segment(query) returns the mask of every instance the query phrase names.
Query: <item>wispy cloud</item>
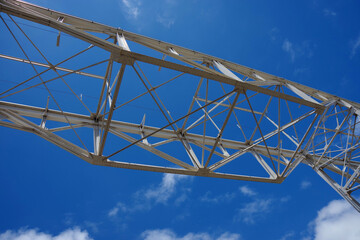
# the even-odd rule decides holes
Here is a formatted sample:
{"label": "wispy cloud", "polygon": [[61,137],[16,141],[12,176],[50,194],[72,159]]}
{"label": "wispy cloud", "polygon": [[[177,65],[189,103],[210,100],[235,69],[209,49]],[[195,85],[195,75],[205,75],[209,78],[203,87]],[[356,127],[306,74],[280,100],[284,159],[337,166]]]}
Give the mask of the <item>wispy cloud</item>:
{"label": "wispy cloud", "polygon": [[273,27],[270,31],[269,34],[272,41],[276,41],[279,37],[279,32],[280,32],[278,28],[277,27]]}
{"label": "wispy cloud", "polygon": [[118,202],[115,207],[113,207],[110,211],[109,209],[108,216],[111,217],[118,216],[116,215],[120,212],[119,211],[123,212],[127,212],[128,208],[127,209],[126,205],[121,202]]}
{"label": "wispy cloud", "polygon": [[310,73],[310,68],[308,67],[298,67],[300,68],[295,68],[294,71],[294,76],[304,76],[304,75],[308,76]]}
{"label": "wispy cloud", "polygon": [[270,212],[273,201],[272,199],[255,199],[255,200],[246,204],[241,208],[238,211],[238,215],[236,216],[236,220],[239,220],[249,224],[254,224],[256,219],[260,218],[258,217],[263,217],[266,213]]}
{"label": "wispy cloud", "polygon": [[167,28],[169,28],[175,23],[175,19],[177,10],[177,1],[173,0],[166,0],[161,3],[161,7],[159,7],[156,17],[156,21],[162,25]]}
{"label": "wispy cloud", "polygon": [[358,50],[360,47],[360,34],[359,37],[354,41],[352,41],[351,46],[351,58],[355,56],[357,54]]}
{"label": "wispy cloud", "polygon": [[90,221],[84,221],[84,226],[85,228],[90,230],[90,232],[97,233],[99,232],[99,226],[101,223],[94,222]]}
{"label": "wispy cloud", "polygon": [[331,10],[326,8],[326,9],[323,10],[324,17],[325,16],[330,16],[334,17],[338,14],[337,13]]}
{"label": "wispy cloud", "polygon": [[354,240],[359,238],[360,234],[360,215],[349,203],[344,200],[333,200],[326,206],[319,211],[317,216],[315,220],[310,224],[313,228],[313,236],[309,236],[309,239],[322,240],[335,240],[339,239]]}
{"label": "wispy cloud", "polygon": [[284,235],[279,239],[281,240],[286,240],[293,239],[293,238],[295,234],[296,233],[292,231],[290,232],[289,232]]}
{"label": "wispy cloud", "polygon": [[178,184],[183,181],[190,178],[189,176],[170,174],[164,174],[162,180],[159,184],[146,189],[138,190],[132,197],[132,203],[127,205],[119,201],[113,208],[108,211],[108,217],[117,217],[121,213],[130,213],[138,211],[147,210],[151,209],[154,205],[158,204],[162,204],[166,205],[171,198],[174,198],[173,202],[175,205],[179,205],[188,199],[187,195],[191,190],[182,186],[180,194],[177,198],[174,197],[178,191]]}
{"label": "wispy cloud", "polygon": [[162,181],[159,185],[153,188],[151,188],[143,192],[143,196],[148,200],[152,200],[158,203],[166,204],[170,197],[174,194],[176,190],[176,186],[180,181],[190,177],[184,175],[166,174],[164,174]]}
{"label": "wispy cloud", "polygon": [[290,55],[292,63],[293,61],[294,63],[295,57],[295,51],[293,46],[293,42],[292,44],[288,39],[285,39],[282,46],[282,49]]}
{"label": "wispy cloud", "polygon": [[182,188],[181,193],[174,201],[174,204],[177,206],[181,205],[184,202],[189,199],[188,195],[191,191],[191,188]]}
{"label": "wispy cloud", "polygon": [[[222,194],[213,194],[210,192],[208,192],[200,198],[200,201],[205,202],[212,203],[216,203],[229,202],[236,198],[239,194],[239,192],[235,191],[231,192],[227,192]],[[257,192],[245,185],[246,186],[243,186],[239,187],[239,190],[242,195],[250,197],[253,197],[257,195]]]}
{"label": "wispy cloud", "polygon": [[291,196],[283,196],[285,197],[281,197],[279,200],[281,203],[285,203],[291,200]]}
{"label": "wispy cloud", "polygon": [[300,57],[304,57],[311,58],[313,55],[313,49],[317,46],[309,41],[303,41],[299,43],[296,43],[292,42],[286,38],[283,42],[282,47],[283,51],[284,51],[289,54],[290,57],[292,62],[296,61],[294,60]]}
{"label": "wispy cloud", "polygon": [[29,239],[34,240],[93,240],[93,238],[91,238],[86,230],[82,231],[80,228],[76,227],[74,228],[65,230],[59,234],[54,236],[47,233],[37,231],[39,230],[37,229],[21,229],[17,231],[8,230],[3,233],[0,234],[0,240],[25,240]]}
{"label": "wispy cloud", "polygon": [[142,4],[143,3],[139,0],[121,0],[121,7],[123,7],[123,11],[126,13],[127,17],[135,19],[137,19],[140,13],[140,7]]}
{"label": "wispy cloud", "polygon": [[242,194],[246,196],[254,196],[258,194],[253,190],[247,186],[241,186],[239,189]]}
{"label": "wispy cloud", "polygon": [[156,17],[157,22],[158,22],[164,26],[164,27],[169,28],[175,23],[175,19],[172,17],[167,17],[163,15],[157,15],[157,19]]}
{"label": "wispy cloud", "polygon": [[213,195],[209,192],[208,191],[205,195],[200,198],[200,201],[204,202],[215,203],[228,202],[235,198],[236,197],[236,193],[235,192],[231,193],[227,193],[218,195]]}
{"label": "wispy cloud", "polygon": [[145,240],[240,240],[241,238],[240,234],[227,232],[223,233],[220,235],[211,234],[207,233],[187,233],[184,237],[180,237],[170,229],[156,229],[152,230],[148,230],[144,231],[141,235],[141,238]]}
{"label": "wispy cloud", "polygon": [[305,180],[300,183],[300,187],[302,190],[309,189],[307,188],[311,187],[312,183],[309,181]]}
{"label": "wispy cloud", "polygon": [[[284,204],[290,200],[290,196],[285,196],[278,198],[260,196],[262,195],[248,186],[244,185],[244,186],[239,187],[239,190],[242,195],[249,197],[250,201],[243,204],[241,208],[237,209],[234,218],[235,221],[241,221],[248,224],[254,224],[258,220],[265,217],[269,213],[273,210],[274,206],[278,207],[283,204]],[[272,204],[275,203],[277,204]]]}
{"label": "wispy cloud", "polygon": [[120,0],[119,3],[121,10],[125,16],[125,17],[129,19],[136,24],[140,28],[146,25],[151,24],[160,24],[165,27],[168,28],[175,24],[175,20],[178,13],[179,12],[177,8],[178,2],[171,0],[155,0],[151,1],[137,0]]}

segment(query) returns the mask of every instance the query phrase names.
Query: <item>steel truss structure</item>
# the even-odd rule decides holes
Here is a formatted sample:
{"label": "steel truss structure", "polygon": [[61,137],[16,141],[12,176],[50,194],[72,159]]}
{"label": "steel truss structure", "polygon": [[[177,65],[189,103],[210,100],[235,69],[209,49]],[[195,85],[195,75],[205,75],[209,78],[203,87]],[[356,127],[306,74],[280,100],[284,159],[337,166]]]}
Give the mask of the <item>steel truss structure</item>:
{"label": "steel truss structure", "polygon": [[[113,167],[199,176],[274,183],[281,183],[301,163],[309,166],[360,213],[360,204],[352,195],[360,186],[360,132],[359,124],[360,104],[278,77],[218,58],[175,45],[24,2],[13,0],[0,0],[2,31],[7,30],[19,51],[19,56],[1,55],[2,72],[6,70],[3,63],[22,64],[23,68],[29,67],[33,74],[0,91],[0,125],[32,133],[37,135],[92,164]],[[57,41],[50,44],[62,49],[66,36],[91,46],[69,55],[62,60],[51,60],[45,47],[38,45],[29,32],[23,31],[19,18],[54,29],[58,32]],[[57,96],[60,84],[71,96],[66,98]],[[92,51],[98,51],[90,57],[80,57]],[[100,61],[93,56],[106,57]],[[143,150],[152,153],[150,157]],[[30,96],[25,94],[34,91]]]}

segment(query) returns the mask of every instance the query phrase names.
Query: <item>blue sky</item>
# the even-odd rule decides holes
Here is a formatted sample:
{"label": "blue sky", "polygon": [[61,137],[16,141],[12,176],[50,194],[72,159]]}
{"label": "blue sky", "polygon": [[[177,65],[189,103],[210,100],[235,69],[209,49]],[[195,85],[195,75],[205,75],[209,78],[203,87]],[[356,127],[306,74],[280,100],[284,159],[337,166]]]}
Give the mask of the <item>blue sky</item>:
{"label": "blue sky", "polygon": [[[280,185],[173,175],[93,166],[36,136],[16,130],[1,127],[0,143],[2,155],[0,163],[0,239],[52,239],[56,240],[71,239],[168,239],[199,240],[216,239],[220,240],[275,239],[287,240],[298,239],[306,240],[353,239],[360,237],[360,215],[307,166],[300,166]],[[267,1],[240,1],[160,0],[149,1],[141,0],[95,1],[53,1],[39,0],[32,3],[179,45],[241,64],[355,101],[360,102],[359,88],[360,62],[360,3],[356,1]],[[18,20],[26,30],[36,35],[44,31],[35,27],[45,28],[22,20]],[[41,45],[45,48],[56,43],[57,31],[47,32],[49,37],[42,39]],[[10,42],[0,45],[0,53],[9,53],[13,46]],[[2,84],[6,84],[5,78],[21,76],[21,72],[15,71],[10,74],[2,74]],[[1,24],[0,36],[6,39],[5,26]],[[43,103],[43,100],[30,99],[35,102]],[[1,72],[5,70],[5,65],[0,65]],[[66,43],[67,35],[60,40]],[[1,14],[8,22],[9,16]]]}

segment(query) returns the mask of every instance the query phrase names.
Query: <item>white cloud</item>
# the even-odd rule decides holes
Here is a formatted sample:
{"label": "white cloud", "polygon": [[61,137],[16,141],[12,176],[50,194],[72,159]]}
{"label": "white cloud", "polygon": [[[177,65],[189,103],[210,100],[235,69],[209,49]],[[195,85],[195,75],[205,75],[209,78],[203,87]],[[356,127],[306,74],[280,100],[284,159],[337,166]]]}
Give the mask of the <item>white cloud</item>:
{"label": "white cloud", "polygon": [[161,7],[159,7],[157,12],[156,21],[164,26],[164,27],[169,28],[175,23],[175,18],[177,14],[176,13],[178,12],[177,3],[178,5],[177,1],[173,0],[167,0],[161,2]]}
{"label": "white cloud", "polygon": [[120,202],[118,202],[115,207],[111,209],[108,213],[108,216],[111,217],[117,216],[118,213],[121,209],[122,212],[126,212],[128,210],[126,206],[124,206],[126,205]]}
{"label": "white cloud", "polygon": [[100,232],[99,231],[99,226],[98,228],[99,223],[88,221],[84,221],[84,224],[85,228],[90,229],[91,229],[91,232],[96,233]]}
{"label": "white cloud", "polygon": [[[144,189],[136,192],[133,196],[132,204],[127,205],[119,201],[113,208],[108,211],[108,217],[114,217],[118,216],[120,212],[125,213],[132,213],[137,211],[148,210],[156,204],[167,204],[170,198],[174,196],[177,192],[177,186],[179,182],[191,178],[188,176],[182,175],[168,174],[164,174],[161,182],[157,186],[151,187],[145,190]],[[172,202],[176,205],[179,205],[188,199],[187,195],[192,189],[181,187],[181,194]]]}
{"label": "white cloud", "polygon": [[317,217],[313,222],[314,232],[313,239],[316,240],[358,240],[360,235],[360,215],[347,201],[343,200],[333,200],[326,206],[319,211]]}
{"label": "white cloud", "polygon": [[188,193],[192,192],[191,191],[191,189],[189,188],[185,189],[183,189],[182,193],[179,197],[178,196],[174,202],[176,206],[179,206],[180,205],[188,199]]}
{"label": "white cloud", "polygon": [[121,2],[121,6],[122,6],[124,11],[127,15],[128,17],[132,18],[137,19],[140,13],[140,11],[141,1],[137,0],[122,0]]}
{"label": "white cloud", "polygon": [[121,10],[125,16],[127,18],[133,22],[138,26],[140,25],[144,26],[144,24],[150,24],[159,23],[166,28],[170,28],[175,22],[176,17],[179,12],[177,6],[179,2],[172,0],[154,1],[132,0],[119,0],[119,3]]}
{"label": "white cloud", "polygon": [[216,239],[219,240],[237,240],[241,239],[241,238],[240,234],[226,232],[222,234]]}
{"label": "white cloud", "polygon": [[219,195],[211,196],[211,194],[210,192],[206,192],[206,194],[200,198],[200,201],[204,202],[215,203],[224,202],[228,202],[232,200],[237,195],[234,193],[227,193]]}
{"label": "white cloud", "polygon": [[310,68],[308,67],[298,67],[300,68],[295,68],[294,73],[295,76],[308,75],[310,74]]}
{"label": "white cloud", "polygon": [[282,197],[279,199],[281,203],[285,203],[289,201],[291,198],[291,196],[286,196]]}
{"label": "white cloud", "polygon": [[282,49],[290,55],[292,63],[293,61],[294,63],[295,57],[295,50],[293,46],[293,42],[292,44],[288,39],[285,39],[282,46]]}
{"label": "white cloud", "polygon": [[325,16],[332,16],[334,17],[338,14],[337,13],[329,9],[324,9],[323,12]]}
{"label": "white cloud", "polygon": [[182,237],[180,237],[170,229],[157,229],[153,230],[148,230],[144,232],[141,234],[141,238],[145,240],[240,240],[241,238],[240,234],[226,232],[217,237],[208,233],[189,233]]}
{"label": "white cloud", "polygon": [[153,200],[157,203],[161,203],[166,204],[170,197],[173,196],[176,191],[176,186],[179,182],[180,181],[185,179],[189,177],[188,176],[182,175],[168,174],[164,174],[162,181],[157,187],[146,190],[143,194],[144,197],[149,200]]}
{"label": "white cloud", "polygon": [[281,240],[285,240],[292,239],[294,237],[295,233],[293,232],[289,232],[287,233],[283,236],[279,239]]}
{"label": "white cloud", "polygon": [[239,189],[242,194],[246,196],[254,196],[258,194],[253,190],[247,186],[241,186]]}
{"label": "white cloud", "polygon": [[51,235],[46,233],[40,232],[36,229],[21,229],[17,231],[8,230],[0,235],[0,240],[93,240],[93,238],[91,238],[86,230],[82,231],[78,228],[76,227],[72,229],[68,229],[62,232],[58,235],[54,236]]}
{"label": "white cloud", "polygon": [[300,187],[302,190],[309,189],[307,188],[311,187],[312,183],[309,181],[304,180],[304,181],[301,182]]}
{"label": "white cloud", "polygon": [[170,17],[166,17],[158,15],[156,18],[156,20],[157,22],[162,24],[165,27],[169,28],[175,23],[175,19]]}
{"label": "white cloud", "polygon": [[310,41],[303,41],[300,43],[295,43],[291,42],[287,39],[286,39],[283,41],[282,50],[289,54],[290,57],[292,62],[294,62],[297,58],[302,57],[311,58],[313,55],[313,51],[315,47],[316,49],[316,44],[315,44]]}
{"label": "white cloud", "polygon": [[244,205],[244,207],[238,210],[238,214],[236,217],[237,220],[240,220],[246,223],[250,224],[254,224],[255,220],[269,212],[271,208],[271,203],[274,201],[271,199],[257,199]]}
{"label": "white cloud", "polygon": [[164,27],[169,28],[175,23],[175,19],[171,17],[167,17],[159,15],[157,15],[156,21],[163,25]]}
{"label": "white cloud", "polygon": [[279,30],[277,27],[273,27],[270,31],[269,34],[272,41],[273,41],[277,40],[279,36],[278,36],[280,31]]}
{"label": "white cloud", "polygon": [[115,207],[111,209],[108,213],[108,216],[111,217],[116,216],[118,214],[119,210],[119,209],[116,205]]}
{"label": "white cloud", "polygon": [[352,45],[351,57],[354,57],[360,47],[360,36],[359,36],[356,41],[353,42]]}

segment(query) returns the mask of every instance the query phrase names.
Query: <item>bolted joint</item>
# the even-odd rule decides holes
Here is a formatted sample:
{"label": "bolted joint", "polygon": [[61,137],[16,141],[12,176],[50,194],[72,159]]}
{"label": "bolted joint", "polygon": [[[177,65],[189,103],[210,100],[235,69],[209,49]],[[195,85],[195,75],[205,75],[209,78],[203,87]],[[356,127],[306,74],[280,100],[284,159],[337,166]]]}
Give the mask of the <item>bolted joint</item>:
{"label": "bolted joint", "polygon": [[181,128],[180,128],[176,130],[176,134],[180,135],[180,136],[184,137],[184,134]]}
{"label": "bolted joint", "polygon": [[319,115],[323,114],[326,108],[325,106],[321,105],[320,106],[320,107],[315,110],[315,113]]}
{"label": "bolted joint", "polygon": [[102,115],[98,115],[95,113],[91,113],[90,118],[90,119],[95,120],[93,121],[97,123],[104,120],[104,117]]}
{"label": "bolted joint", "polygon": [[104,156],[95,155],[91,153],[90,153],[92,160],[91,164],[96,165],[102,165],[105,161],[106,163],[108,159]]}
{"label": "bolted joint", "polygon": [[245,94],[246,93],[246,89],[241,86],[235,86],[234,91],[235,91],[241,94]]}
{"label": "bolted joint", "polygon": [[197,172],[199,174],[197,175],[203,176],[207,176],[210,172],[211,171],[207,168],[199,168]]}

